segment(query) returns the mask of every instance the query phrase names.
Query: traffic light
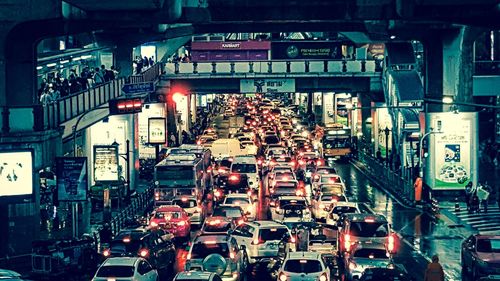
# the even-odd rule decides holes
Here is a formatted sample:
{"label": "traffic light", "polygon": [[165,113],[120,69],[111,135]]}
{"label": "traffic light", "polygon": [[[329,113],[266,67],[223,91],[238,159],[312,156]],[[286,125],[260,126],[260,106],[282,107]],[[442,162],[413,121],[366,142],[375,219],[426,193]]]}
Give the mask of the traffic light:
{"label": "traffic light", "polygon": [[110,115],[130,114],[137,113],[142,111],[142,107],[143,101],[139,98],[119,98],[117,99],[113,99],[109,101],[109,107]]}

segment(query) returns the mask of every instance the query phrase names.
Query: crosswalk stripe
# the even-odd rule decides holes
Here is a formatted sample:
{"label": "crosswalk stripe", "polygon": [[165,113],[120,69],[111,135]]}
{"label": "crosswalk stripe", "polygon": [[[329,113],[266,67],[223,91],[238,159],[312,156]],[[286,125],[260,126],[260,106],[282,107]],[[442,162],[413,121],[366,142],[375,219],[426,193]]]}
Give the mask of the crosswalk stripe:
{"label": "crosswalk stripe", "polygon": [[[446,209],[453,214],[462,222],[469,225],[477,230],[481,233],[485,234],[490,233],[498,233],[500,230],[500,210],[496,206],[490,207],[487,213],[482,212],[478,213],[469,213],[465,204],[459,203],[460,209],[457,213],[454,206]],[[484,210],[482,205],[480,211]]]}

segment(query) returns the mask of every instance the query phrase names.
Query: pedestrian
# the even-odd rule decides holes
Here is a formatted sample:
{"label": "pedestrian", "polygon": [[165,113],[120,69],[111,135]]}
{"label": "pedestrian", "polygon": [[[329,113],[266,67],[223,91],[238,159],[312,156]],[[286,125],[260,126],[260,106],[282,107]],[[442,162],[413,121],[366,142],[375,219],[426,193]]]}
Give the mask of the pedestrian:
{"label": "pedestrian", "polygon": [[170,147],[173,147],[175,144],[176,139],[174,134],[172,132],[170,135],[169,141],[170,139]]}
{"label": "pedestrian", "polygon": [[52,103],[53,101],[53,99],[49,90],[45,90],[41,96],[40,99],[40,103],[44,106],[46,106]]}
{"label": "pedestrian", "polygon": [[377,150],[376,155],[376,157],[379,162],[382,162],[382,154],[380,150],[381,149]]}
{"label": "pedestrian", "polygon": [[432,262],[428,265],[426,270],[425,273],[424,281],[444,281],[444,272],[442,267],[439,262],[439,257],[435,254],[432,258]]}
{"label": "pedestrian", "polygon": [[484,208],[484,212],[487,213],[488,209],[488,201],[490,192],[488,192],[484,186],[480,184],[479,184],[477,190],[477,194],[479,201],[480,199],[481,206],[482,204]]}
{"label": "pedestrian", "polygon": [[144,65],[147,69],[150,65],[149,62],[149,60],[145,55],[143,59],[144,63]]}
{"label": "pedestrian", "polygon": [[153,66],[154,64],[154,56],[153,56],[149,58],[149,62],[150,66]]}
{"label": "pedestrian", "polygon": [[189,143],[189,135],[184,129],[181,134],[182,134],[182,143],[185,144]]}
{"label": "pedestrian", "polygon": [[94,83],[97,85],[103,84],[104,82],[104,78],[99,68],[95,68],[95,71],[92,78],[93,78]]}
{"label": "pedestrian", "polygon": [[465,199],[467,207],[467,210],[470,210],[471,204],[470,206],[471,197],[473,193],[474,189],[473,190],[473,185],[472,181],[469,181],[465,187]]}
{"label": "pedestrian", "polygon": [[477,193],[477,191],[474,191],[473,195],[472,195],[470,203],[471,207],[470,211],[468,212],[471,213],[478,212],[479,210],[479,206],[480,202]]}
{"label": "pedestrian", "polygon": [[100,231],[99,233],[100,239],[100,243],[103,244],[108,244],[111,242],[112,238],[112,231],[110,225],[107,223],[105,223],[103,227]]}

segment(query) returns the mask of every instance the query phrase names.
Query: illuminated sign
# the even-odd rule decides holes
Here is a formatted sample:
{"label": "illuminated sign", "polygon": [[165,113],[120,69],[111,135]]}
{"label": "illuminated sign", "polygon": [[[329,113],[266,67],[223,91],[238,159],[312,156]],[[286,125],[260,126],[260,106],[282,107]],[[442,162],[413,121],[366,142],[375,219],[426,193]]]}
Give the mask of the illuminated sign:
{"label": "illuminated sign", "polygon": [[110,100],[109,103],[109,110],[111,115],[128,114],[133,113],[137,113],[142,111],[142,100],[139,98],[131,98],[127,99],[118,99]]}
{"label": "illuminated sign", "polygon": [[94,180],[97,182],[115,182],[119,180],[119,176],[118,169],[119,171],[118,156],[118,146],[102,145],[94,145]]}
{"label": "illuminated sign", "polygon": [[166,119],[161,117],[154,117],[148,119],[148,143],[151,144],[165,144],[166,142]]}
{"label": "illuminated sign", "polygon": [[87,157],[57,157],[56,160],[57,184],[58,201],[86,201],[87,199],[88,184],[87,163]]}
{"label": "illuminated sign", "polygon": [[0,151],[0,198],[4,197],[17,196],[23,195],[24,196],[33,194],[33,151]]}

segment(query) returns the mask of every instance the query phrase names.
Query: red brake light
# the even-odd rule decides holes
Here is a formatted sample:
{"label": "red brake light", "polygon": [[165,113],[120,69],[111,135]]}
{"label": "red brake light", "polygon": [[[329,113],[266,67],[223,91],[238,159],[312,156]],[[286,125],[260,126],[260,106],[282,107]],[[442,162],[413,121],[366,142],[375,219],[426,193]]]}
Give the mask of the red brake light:
{"label": "red brake light", "polygon": [[221,192],[218,190],[217,189],[214,193],[214,194],[216,197],[220,197],[221,196]]}
{"label": "red brake light", "polygon": [[197,142],[197,145],[201,145],[201,141],[199,139]]}
{"label": "red brake light", "polygon": [[263,241],[261,241],[257,238],[255,239],[250,243],[253,245],[257,245],[261,243]]}
{"label": "red brake light", "polygon": [[186,221],[179,221],[178,224],[179,226],[183,226],[186,225]]}
{"label": "red brake light", "polygon": [[366,217],[365,222],[370,223],[371,223],[375,222],[375,219],[373,218],[367,218]]}
{"label": "red brake light", "polygon": [[236,175],[231,175],[229,178],[229,180],[234,181],[236,181],[240,178]]}
{"label": "red brake light", "polygon": [[234,252],[230,252],[230,257],[231,259],[235,259],[236,256]]}
{"label": "red brake light", "polygon": [[390,253],[394,253],[396,248],[396,239],[394,235],[392,233],[388,238],[387,249]]}
{"label": "red brake light", "polygon": [[299,164],[302,165],[304,165],[305,162],[303,160],[299,160]]}
{"label": "red brake light", "polygon": [[109,257],[110,255],[110,251],[111,250],[107,249],[103,251],[103,256],[105,257]]}
{"label": "red brake light", "polygon": [[349,234],[345,234],[344,237],[344,247],[347,252],[351,251],[350,250],[351,245],[350,236]]}
{"label": "red brake light", "polygon": [[244,223],[244,220],[243,219],[239,219],[238,221],[238,225],[240,225]]}
{"label": "red brake light", "polygon": [[142,249],[141,251],[140,249],[139,255],[142,257],[147,257],[149,255],[149,251],[146,249]]}

